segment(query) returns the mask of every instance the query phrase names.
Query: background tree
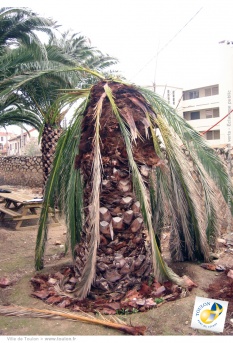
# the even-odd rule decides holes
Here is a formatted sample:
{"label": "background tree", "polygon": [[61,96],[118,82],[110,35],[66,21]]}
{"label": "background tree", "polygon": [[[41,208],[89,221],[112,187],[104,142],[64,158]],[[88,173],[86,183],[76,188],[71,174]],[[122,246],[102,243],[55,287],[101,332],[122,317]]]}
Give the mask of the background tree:
{"label": "background tree", "polygon": [[[211,248],[213,248],[218,229],[219,210],[216,201],[216,192],[220,191],[227,204],[230,197],[232,213],[232,188],[227,171],[215,151],[207,146],[203,138],[161,98],[152,92],[142,88],[130,85],[119,80],[108,80],[99,74],[101,81],[94,85],[90,89],[70,92],[67,97],[72,104],[75,99],[84,99],[77,110],[71,126],[63,133],[58,145],[53,167],[46,188],[44,205],[41,216],[36,245],[36,269],[43,269],[43,258],[47,234],[47,215],[49,206],[54,206],[54,199],[59,199],[59,207],[66,218],[75,272],[78,280],[74,293],[75,297],[82,299],[86,297],[92,286],[103,292],[124,292],[132,286],[140,285],[152,273],[159,282],[170,280],[183,286],[185,281],[173,272],[161,257],[160,240],[163,224],[162,219],[168,211],[170,220],[172,240],[171,253],[176,260],[200,260],[209,261]],[[193,164],[194,170],[190,170],[190,160]],[[197,187],[197,177],[200,184],[201,190]],[[182,147],[186,149],[189,154],[183,152]]]}
{"label": "background tree", "polygon": [[[40,122],[40,131],[42,138],[41,142],[42,148],[42,159],[44,179],[45,184],[50,171],[56,144],[62,130],[61,123],[70,107],[57,106],[56,100],[60,89],[75,88],[78,84],[80,88],[93,81],[93,76],[82,74],[72,72],[70,69],[64,70],[79,65],[95,66],[96,69],[103,70],[116,63],[116,60],[108,56],[105,56],[99,51],[90,46],[89,40],[83,36],[76,34],[71,35],[67,32],[61,35],[61,39],[51,35],[48,25],[56,25],[51,21],[42,19],[30,11],[9,8],[1,10],[0,24],[5,39],[2,38],[3,54],[0,56],[2,68],[0,77],[2,81],[1,89],[3,89],[12,82],[12,77],[19,76],[18,81],[20,85],[14,89],[14,97],[11,95],[11,101],[7,98],[2,102],[1,106],[4,111],[0,112],[0,121],[6,123],[6,114],[9,120],[13,115],[13,121],[8,122],[13,124],[23,122],[37,128]],[[51,73],[43,75],[39,78],[31,80],[25,84],[20,83],[21,77],[34,72],[39,72],[62,69],[62,73]],[[42,30],[50,35],[50,39],[47,45],[41,43],[34,33],[34,30]],[[17,27],[17,33],[14,37],[14,31],[12,25]],[[14,49],[9,49],[13,45],[19,47]],[[34,119],[38,116],[38,120]]]}
{"label": "background tree", "polygon": [[[50,172],[56,145],[62,131],[61,125],[62,121],[72,105],[69,106],[56,103],[60,89],[65,89],[87,86],[87,84],[94,81],[89,74],[80,73],[67,70],[66,72],[58,72],[47,74],[22,86],[19,90],[21,99],[23,98],[24,104],[40,117],[43,121],[43,127],[41,131],[42,137],[41,145],[42,147],[42,160],[44,176],[44,184]],[[55,39],[50,41],[46,48],[48,59],[46,68],[52,70],[63,69],[68,67],[83,66],[87,67],[95,65],[97,70],[103,70],[116,63],[115,59],[105,56],[95,49],[90,46],[87,38],[73,34],[69,39],[67,34],[60,39]],[[45,65],[41,67],[45,70]]]}

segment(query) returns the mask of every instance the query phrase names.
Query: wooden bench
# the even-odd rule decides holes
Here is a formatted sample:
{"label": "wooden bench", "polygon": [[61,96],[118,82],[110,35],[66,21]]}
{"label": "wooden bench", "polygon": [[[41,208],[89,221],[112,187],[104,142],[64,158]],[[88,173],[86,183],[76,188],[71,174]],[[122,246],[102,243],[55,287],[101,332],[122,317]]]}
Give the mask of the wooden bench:
{"label": "wooden bench", "polygon": [[2,206],[0,206],[0,216],[2,217],[6,216],[4,215],[7,214],[11,217],[16,218],[21,217],[21,214],[10,209]]}
{"label": "wooden bench", "polygon": [[[6,207],[0,206],[0,221],[7,221],[11,220],[13,221],[17,221],[17,223],[15,229],[24,228],[34,228],[38,227],[38,224],[36,225],[24,227],[21,226],[24,220],[37,219],[41,218],[40,217],[40,213],[35,212],[35,208],[34,205],[28,205],[23,208],[23,209],[22,213],[18,212],[15,211]],[[59,213],[60,212],[56,209],[49,209],[48,218],[51,218],[54,222],[49,225],[55,226],[60,225],[57,216],[55,215]],[[26,213],[30,209],[34,210],[30,214]],[[38,208],[41,208],[41,205],[39,205]]]}
{"label": "wooden bench", "polygon": [[[23,228],[22,226],[23,222],[28,220],[37,219],[37,225],[38,225],[40,217],[42,207],[43,207],[43,198],[33,198],[28,194],[16,192],[6,193],[0,193],[0,200],[4,199],[3,200],[4,202],[0,204],[0,222],[11,220],[17,222],[15,228],[16,229]],[[48,219],[52,219],[52,224],[59,224],[59,219],[58,221],[57,215],[59,211],[56,209],[49,208]],[[27,221],[25,224],[29,224]]]}

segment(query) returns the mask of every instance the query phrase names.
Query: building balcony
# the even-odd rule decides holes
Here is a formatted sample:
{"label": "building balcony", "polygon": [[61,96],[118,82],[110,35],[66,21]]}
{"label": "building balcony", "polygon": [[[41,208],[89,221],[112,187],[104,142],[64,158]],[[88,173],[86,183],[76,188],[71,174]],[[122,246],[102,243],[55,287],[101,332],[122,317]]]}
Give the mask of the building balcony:
{"label": "building balcony", "polygon": [[[200,119],[194,120],[187,120],[188,123],[196,130],[200,132],[206,131],[207,130],[212,126],[217,123],[220,119],[219,117],[217,118]],[[220,129],[220,125],[219,124],[214,127],[215,131],[216,130]]]}
{"label": "building balcony", "polygon": [[196,109],[200,108],[201,109],[206,109],[214,107],[218,107],[220,99],[219,94],[217,95],[205,97],[201,97],[187,100],[183,100],[181,106],[183,109],[183,111],[191,111],[194,109],[198,110]]}

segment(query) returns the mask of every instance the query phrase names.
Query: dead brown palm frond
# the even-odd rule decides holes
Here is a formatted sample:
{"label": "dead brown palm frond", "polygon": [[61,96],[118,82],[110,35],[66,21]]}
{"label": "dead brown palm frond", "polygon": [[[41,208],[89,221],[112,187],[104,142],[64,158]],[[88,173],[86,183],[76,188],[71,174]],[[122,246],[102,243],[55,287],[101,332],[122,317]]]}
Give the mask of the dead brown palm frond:
{"label": "dead brown palm frond", "polygon": [[62,311],[58,311],[43,309],[30,308],[18,306],[0,306],[0,315],[7,316],[15,316],[19,317],[21,316],[37,318],[56,318],[81,321],[85,323],[99,325],[107,327],[118,330],[131,335],[144,335],[146,328],[145,326],[132,326],[121,323],[123,322],[118,323],[109,320],[103,317],[102,319],[98,319],[93,316],[88,315],[84,314],[85,315],[79,315],[69,312]]}
{"label": "dead brown palm frond", "polygon": [[92,183],[93,187],[92,192],[90,197],[89,214],[88,218],[90,231],[90,240],[88,249],[89,251],[88,257],[84,267],[80,281],[78,283],[78,287],[71,292],[75,292],[75,297],[78,299],[83,299],[89,291],[91,287],[92,283],[95,278],[95,270],[98,246],[100,241],[99,224],[99,200],[100,196],[101,176],[102,164],[100,148],[100,137],[99,133],[100,129],[100,118],[102,111],[103,102],[107,94],[103,93],[98,102],[96,106],[93,118],[95,121],[95,135],[93,139],[94,153],[93,159],[92,174]]}

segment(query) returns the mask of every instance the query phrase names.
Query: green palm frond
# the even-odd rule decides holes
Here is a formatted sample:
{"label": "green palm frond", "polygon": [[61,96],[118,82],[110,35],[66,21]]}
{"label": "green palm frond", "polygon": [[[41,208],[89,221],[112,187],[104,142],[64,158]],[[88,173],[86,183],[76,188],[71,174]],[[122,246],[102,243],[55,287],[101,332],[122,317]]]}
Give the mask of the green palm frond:
{"label": "green palm frond", "polygon": [[4,7],[0,9],[0,55],[4,53],[8,47],[12,45],[15,46],[23,45],[28,47],[32,44],[37,46],[39,48],[43,58],[47,58],[46,50],[44,45],[38,37],[36,32],[44,32],[48,35],[53,36],[53,30],[57,28],[57,24],[52,19],[42,18],[35,13],[30,10],[31,9],[25,8]]}
{"label": "green palm frond", "polygon": [[180,235],[180,230],[182,226],[179,213],[176,204],[176,200],[173,193],[172,189],[170,173],[168,167],[163,167],[163,171],[161,168],[155,168],[152,172],[150,183],[150,187],[151,201],[153,212],[153,222],[156,234],[159,239],[159,244],[161,240],[161,233],[163,232],[165,224],[170,226],[169,232],[171,236],[172,244],[170,244],[170,252],[171,256],[174,261],[183,261],[184,259],[182,248],[182,243]]}
{"label": "green palm frond", "polygon": [[44,259],[45,245],[47,240],[48,228],[48,222],[47,224],[48,219],[49,209],[51,208],[55,208],[55,201],[57,192],[56,185],[58,184],[59,176],[59,168],[61,164],[62,155],[63,149],[67,140],[67,135],[63,135],[59,141],[57,152],[54,161],[54,166],[50,174],[50,176],[47,182],[43,201],[43,205],[41,213],[39,222],[39,226],[37,234],[35,253],[35,266],[36,270],[42,269],[44,265]]}
{"label": "green palm frond", "polygon": [[39,117],[34,114],[35,113],[31,111],[20,106],[16,107],[11,106],[1,110],[1,106],[0,109],[0,127],[5,127],[11,125],[19,125],[17,124],[29,125],[35,128],[39,131],[42,125],[42,122]]}
{"label": "green palm frond", "polygon": [[37,79],[43,76],[49,75],[55,72],[57,73],[74,72],[81,72],[88,73],[100,79],[104,79],[105,77],[97,72],[83,67],[68,67],[66,68],[56,69],[56,71],[53,69],[42,70],[36,71],[29,71],[7,78],[0,82],[0,96],[4,96],[8,95],[19,88],[23,86],[29,82]]}
{"label": "green palm frond", "polygon": [[30,9],[25,7],[4,7],[0,9],[0,19],[2,20],[1,27],[2,32],[6,32],[6,36],[10,39],[13,36],[12,32],[15,31],[15,35],[16,33],[20,34],[20,32],[25,34],[31,34],[31,30],[35,30],[37,31],[44,30],[50,32],[54,27],[58,27],[56,22],[51,19],[41,17]]}
{"label": "green palm frond", "polygon": [[60,210],[65,213],[68,232],[67,233],[67,246],[71,247],[72,257],[74,254],[74,249],[76,245],[80,240],[84,222],[83,203],[83,184],[80,170],[76,170],[74,167],[76,155],[77,153],[81,135],[81,127],[83,119],[82,115],[87,105],[87,101],[84,101],[79,107],[75,113],[72,125],[69,126],[66,133],[67,138],[65,146],[63,148],[62,163],[59,168],[60,170],[60,177],[57,186]]}
{"label": "green palm frond", "polygon": [[71,126],[65,131],[63,133],[58,142],[52,170],[46,185],[43,206],[40,218],[40,224],[38,230],[35,257],[35,265],[37,270],[43,269],[43,261],[47,237],[48,223],[47,225],[49,207],[54,208],[55,204],[55,200],[60,212],[65,214],[68,232],[67,233],[67,245],[71,247],[72,255],[74,252],[74,247],[79,241],[83,225],[82,182],[79,170],[78,171],[74,169],[74,165],[80,138],[82,119],[82,114],[87,105],[87,101],[84,101],[76,111],[76,115]]}

